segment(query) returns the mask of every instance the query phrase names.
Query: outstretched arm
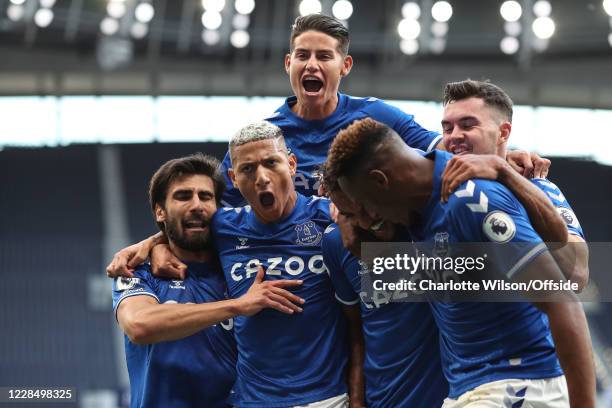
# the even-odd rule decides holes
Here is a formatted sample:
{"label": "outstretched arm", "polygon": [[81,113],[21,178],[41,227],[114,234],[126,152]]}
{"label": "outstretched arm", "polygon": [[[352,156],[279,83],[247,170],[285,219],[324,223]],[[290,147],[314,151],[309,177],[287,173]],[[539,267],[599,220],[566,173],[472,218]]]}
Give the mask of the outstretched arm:
{"label": "outstretched arm", "polygon": [[132,296],[122,301],[117,312],[117,319],[122,329],[132,342],[136,344],[150,344],[181,339],[192,335],[199,331],[240,314],[235,300],[230,300],[199,304],[160,304],[153,298],[149,296]]}
{"label": "outstretched arm", "polygon": [[272,308],[284,313],[291,314],[302,311],[300,305],[305,301],[284,288],[296,287],[303,283],[299,280],[285,280],[263,281],[264,272],[261,266],[254,282],[246,294],[240,298],[199,304],[160,304],[151,296],[133,296],[123,299],[117,308],[117,318],[120,326],[134,344],[150,344],[165,341],[171,341],[184,338],[220,322],[239,315],[250,316],[265,308]]}

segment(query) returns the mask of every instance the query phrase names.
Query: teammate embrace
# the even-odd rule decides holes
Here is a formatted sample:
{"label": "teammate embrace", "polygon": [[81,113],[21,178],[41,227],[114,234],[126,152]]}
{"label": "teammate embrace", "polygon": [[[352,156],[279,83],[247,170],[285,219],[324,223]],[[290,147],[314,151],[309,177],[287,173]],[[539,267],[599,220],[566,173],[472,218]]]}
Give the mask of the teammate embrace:
{"label": "teammate embrace", "polygon": [[[531,242],[513,264],[499,262],[494,265],[504,275],[534,265],[554,277],[569,273],[584,284],[588,273],[583,250],[570,259],[561,249],[569,234],[560,213],[572,211],[566,201],[552,203],[538,187],[549,193],[557,187],[544,179],[533,185],[512,168],[544,178],[548,162],[515,154],[505,155],[505,142],[510,133],[502,114],[488,103],[460,110],[463,101],[487,101],[479,93],[445,99],[444,135],[446,148],[457,153],[465,151],[509,156],[509,162],[491,157],[452,159],[450,154],[434,150],[441,137],[420,127],[412,117],[375,98],[355,98],[338,93],[340,79],[349,73],[353,63],[348,53],[348,30],[335,19],[319,14],[296,19],[285,64],[294,94],[270,119],[244,127],[233,137],[221,169],[228,188],[222,199],[234,207],[216,209],[224,185],[210,158],[181,158],[163,165],[151,182],[151,206],[164,236],[155,236],[118,253],[107,271],[110,276],[126,276],[115,280],[115,310],[125,333],[133,406],[344,407],[483,407],[496,406],[553,407],[594,407],[594,378],[588,331],[580,303],[445,304],[369,302],[360,296],[360,279],[368,268],[347,250],[364,235],[383,240],[401,238],[402,223],[416,240],[429,241],[442,231],[458,242],[488,240],[481,224],[490,212],[501,211],[516,226],[511,240]],[[340,213],[334,226],[328,198],[316,197],[315,169],[326,161],[325,186]],[[149,265],[139,265],[152,249],[152,267],[173,276],[175,281],[149,275]],[[469,199],[486,195],[489,208],[481,213],[470,212]],[[552,257],[539,237],[561,243]],[[582,234],[574,215],[569,229],[573,236]],[[503,151],[479,151],[481,146],[503,146]],[[475,177],[499,179],[507,188],[493,181],[469,180]],[[456,189],[474,189],[473,194],[456,195]],[[547,219],[535,225],[532,213]]]}

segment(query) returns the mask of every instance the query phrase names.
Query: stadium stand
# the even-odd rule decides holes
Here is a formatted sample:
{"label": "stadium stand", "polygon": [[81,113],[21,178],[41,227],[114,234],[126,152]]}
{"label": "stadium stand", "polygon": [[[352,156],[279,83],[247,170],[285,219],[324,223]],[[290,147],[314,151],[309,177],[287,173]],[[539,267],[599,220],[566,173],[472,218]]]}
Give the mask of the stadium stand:
{"label": "stadium stand", "polygon": [[113,363],[113,344],[109,341],[112,324],[108,311],[93,311],[88,308],[88,276],[102,274],[100,199],[95,146],[72,146],[58,149],[10,149],[0,152],[0,262],[1,277],[0,294],[4,306],[0,310],[0,325],[3,334],[0,338],[0,383],[4,386],[30,386],[71,385],[81,389],[116,388],[116,368]]}

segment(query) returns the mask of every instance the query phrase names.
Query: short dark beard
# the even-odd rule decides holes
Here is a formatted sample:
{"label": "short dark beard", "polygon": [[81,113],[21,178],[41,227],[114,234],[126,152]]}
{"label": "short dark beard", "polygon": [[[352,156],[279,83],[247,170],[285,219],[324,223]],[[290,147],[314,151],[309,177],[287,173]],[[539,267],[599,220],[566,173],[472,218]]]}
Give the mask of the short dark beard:
{"label": "short dark beard", "polygon": [[210,229],[205,233],[199,234],[189,238],[184,234],[180,233],[181,229],[180,227],[181,219],[169,219],[165,225],[165,230],[168,240],[181,249],[194,252],[211,249],[212,247],[210,236]]}

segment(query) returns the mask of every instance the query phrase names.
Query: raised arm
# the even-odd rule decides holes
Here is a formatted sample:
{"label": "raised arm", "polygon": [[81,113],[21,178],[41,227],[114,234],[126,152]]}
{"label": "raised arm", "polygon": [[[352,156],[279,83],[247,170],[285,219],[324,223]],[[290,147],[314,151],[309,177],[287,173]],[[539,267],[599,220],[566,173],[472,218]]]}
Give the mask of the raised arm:
{"label": "raised arm", "polygon": [[550,243],[559,243],[559,247],[563,246],[567,241],[568,232],[565,223],[548,198],[541,190],[527,179],[515,171],[507,162],[500,159],[503,164],[500,164],[500,171],[498,180],[512,191],[512,192],[524,206],[528,214],[532,225],[536,231],[545,242]]}
{"label": "raised arm", "polygon": [[[534,229],[525,210],[521,209],[517,199],[496,183],[479,180],[472,180],[464,185],[462,192],[471,189],[475,194],[453,194],[449,202],[449,217],[454,232],[461,242],[491,242],[496,243],[487,249],[496,271],[505,274],[507,278],[517,282],[557,282],[564,281],[564,274]],[[558,291],[534,291],[522,293],[523,298],[517,300],[526,299],[547,314],[558,357],[567,379],[571,407],[594,408],[595,388],[595,376],[589,330],[584,312],[574,293],[568,289]],[[500,236],[490,229],[484,228],[488,216],[501,216],[505,221],[506,235]],[[481,203],[486,196],[486,212],[472,211],[475,195]]]}
{"label": "raised arm", "polygon": [[553,256],[567,277],[579,285],[579,290],[581,290],[587,285],[589,277],[589,271],[588,262],[589,254],[588,247],[584,239],[585,235],[577,216],[572,209],[570,204],[559,187],[549,180],[542,178],[535,178],[530,181],[545,193],[561,216],[567,226],[568,232],[568,244],[562,248],[552,251]]}
{"label": "raised arm", "polygon": [[131,278],[136,267],[146,261],[149,256],[151,249],[156,245],[160,243],[167,243],[165,236],[160,232],[157,233],[137,243],[122,249],[117,252],[110,263],[106,268],[106,273],[109,278],[124,277]]}
{"label": "raised arm", "polygon": [[589,251],[588,246],[584,239],[574,234],[568,234],[568,244],[562,248],[553,250],[552,249],[551,253],[564,273],[567,278],[578,284],[578,293],[588,284],[589,276],[589,265],[588,267]]}
{"label": "raised arm", "polygon": [[176,257],[171,251],[166,237],[160,232],[137,243],[122,249],[115,254],[111,262],[106,269],[107,276],[111,278],[122,277],[133,277],[133,272],[136,267],[144,262],[150,257],[152,270],[153,275],[157,277],[172,278],[184,280],[187,272],[187,266]]}
{"label": "raised arm", "polygon": [[558,243],[556,247],[560,247],[566,244],[568,233],[565,223],[551,202],[541,190],[527,179],[518,173],[503,159],[494,155],[470,155],[454,156],[449,162],[444,173],[442,188],[442,200],[446,201],[455,189],[464,182],[473,178],[496,180],[505,185],[515,195],[525,208],[533,227],[543,240],[548,243]]}

